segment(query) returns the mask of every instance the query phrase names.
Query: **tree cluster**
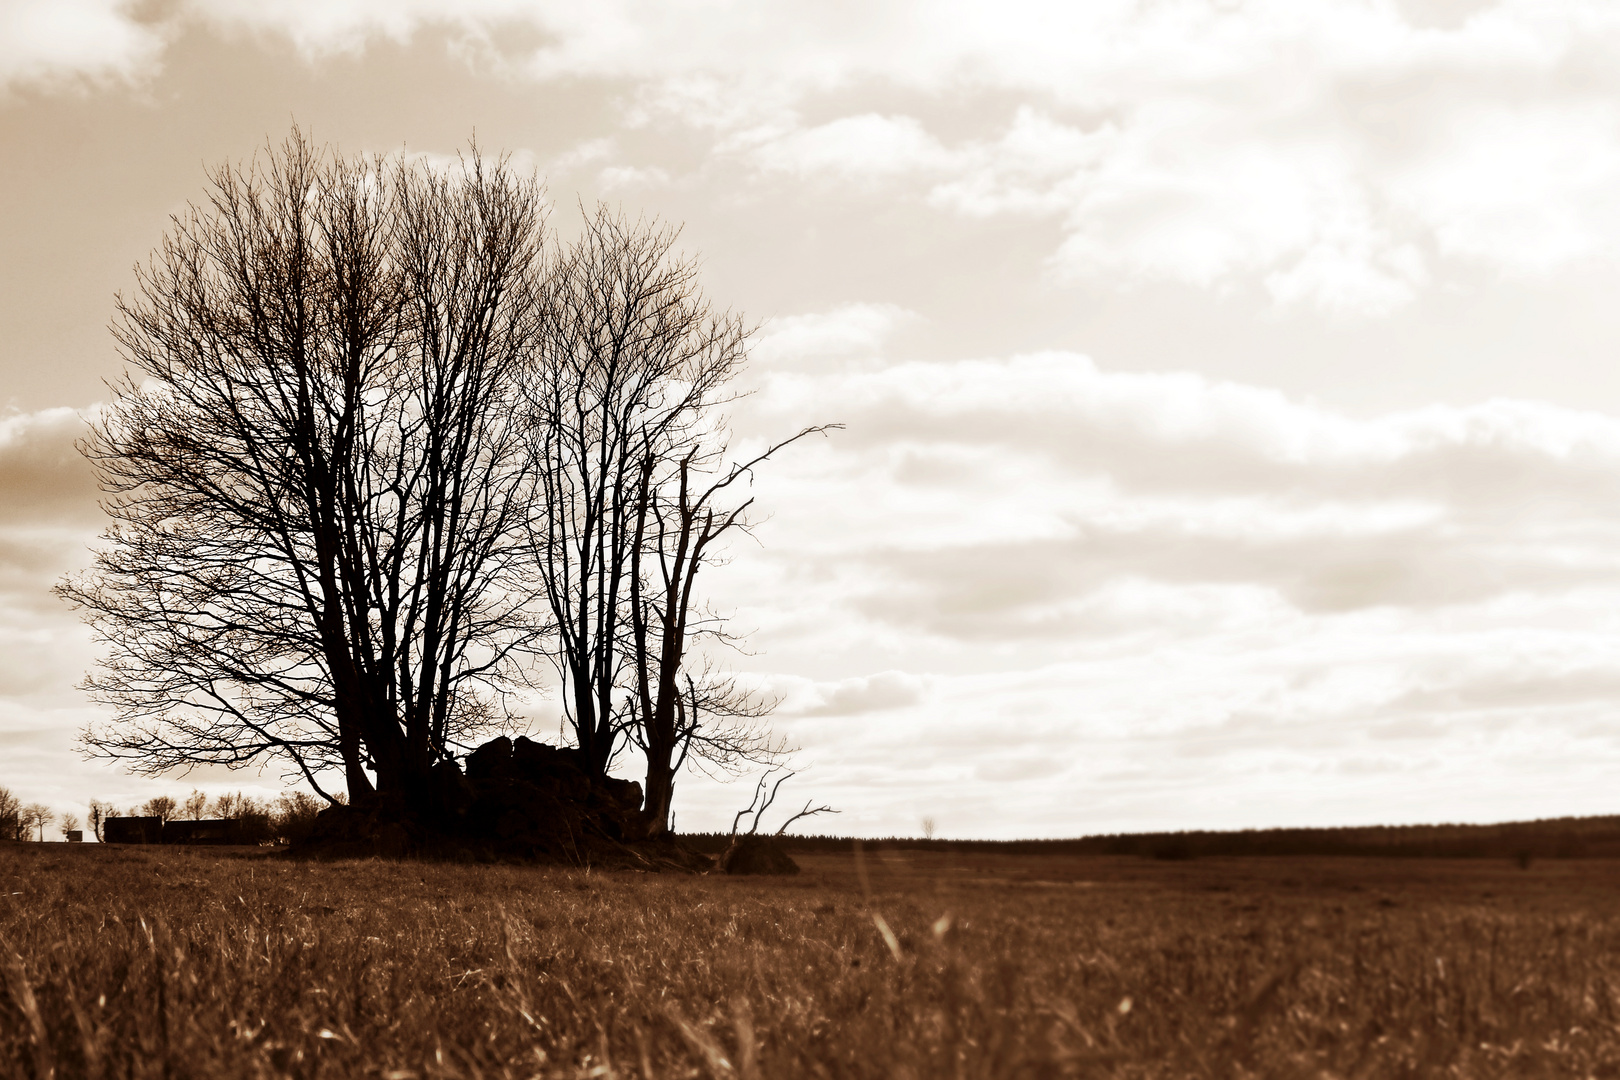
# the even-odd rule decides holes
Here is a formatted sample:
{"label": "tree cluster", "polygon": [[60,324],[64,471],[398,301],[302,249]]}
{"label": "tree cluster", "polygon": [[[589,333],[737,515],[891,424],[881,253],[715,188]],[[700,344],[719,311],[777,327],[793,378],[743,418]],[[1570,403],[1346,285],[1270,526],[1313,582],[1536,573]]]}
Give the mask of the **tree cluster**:
{"label": "tree cluster", "polygon": [[44,839],[44,829],[53,823],[55,815],[47,806],[38,803],[24,804],[9,790],[0,786],[0,840],[24,841]]}
{"label": "tree cluster", "polygon": [[299,132],[252,164],[217,169],[206,201],[178,219],[139,278],[135,297],[119,299],[115,336],[128,367],[82,448],[98,469],[112,520],[91,570],[58,586],[97,629],[105,659],[85,685],[116,717],[85,734],[87,748],[153,774],[205,763],[239,767],[276,758],[331,801],[322,777],[341,768],[350,798],[390,791],[407,802],[425,799],[433,767],[468,750],[475,736],[513,723],[506,705],[548,662],[560,677],[566,723],[592,772],[603,776],[627,744],[645,755],[648,832],[666,828],[675,775],[693,755],[726,768],[782,750],[756,723],[767,710],[709,665],[700,641],[727,636],[694,587],[728,533],[746,529],[751,470],[793,439],[733,459],[722,412],[747,353],[749,326],[703,299],[693,263],[674,253],[675,232],[599,209],[567,246],[550,236],[541,186],[474,151],[448,170],[404,158],[346,159],[315,148]]}
{"label": "tree cluster", "polygon": [[124,810],[95,798],[89,802],[87,820],[96,839],[103,840],[103,826],[108,817],[156,817],[163,821],[208,819],[228,821],[235,825],[234,834],[248,842],[290,842],[306,835],[314,824],[315,817],[326,804],[306,792],[297,790],[285,792],[272,801],[248,796],[240,792],[221,794],[211,800],[202,791],[194,790],[183,801],[167,795],[157,796]]}

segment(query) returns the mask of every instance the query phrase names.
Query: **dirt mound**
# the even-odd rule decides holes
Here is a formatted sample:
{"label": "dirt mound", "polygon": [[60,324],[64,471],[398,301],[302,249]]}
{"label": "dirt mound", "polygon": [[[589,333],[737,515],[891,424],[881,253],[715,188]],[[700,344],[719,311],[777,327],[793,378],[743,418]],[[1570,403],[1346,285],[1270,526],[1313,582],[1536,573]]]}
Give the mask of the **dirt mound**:
{"label": "dirt mound", "polygon": [[514,741],[501,737],[481,745],[468,756],[466,773],[453,761],[440,762],[430,775],[426,797],[411,806],[398,796],[379,795],[322,811],[305,841],[294,846],[294,854],[326,858],[381,856],[391,858],[411,856],[489,861],[527,861],[652,869],[707,869],[712,860],[685,850],[671,838],[647,840],[641,785],[632,781],[591,778],[581,765],[579,751],[554,747],[520,737]]}
{"label": "dirt mound", "polygon": [[734,840],[721,857],[719,866],[728,875],[788,875],[800,873],[800,869],[796,862],[783,851],[780,845],[774,838],[755,836],[744,836]]}

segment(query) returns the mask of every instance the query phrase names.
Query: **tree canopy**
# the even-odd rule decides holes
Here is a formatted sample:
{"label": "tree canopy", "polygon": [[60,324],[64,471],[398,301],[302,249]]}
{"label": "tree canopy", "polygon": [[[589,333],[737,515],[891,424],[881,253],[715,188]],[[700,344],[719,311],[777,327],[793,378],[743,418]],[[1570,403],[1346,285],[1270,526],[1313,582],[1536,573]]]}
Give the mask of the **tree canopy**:
{"label": "tree canopy", "polygon": [[84,734],[87,748],[149,772],[280,759],[322,793],[321,774],[341,767],[351,798],[392,790],[417,799],[433,768],[506,719],[505,697],[547,659],[561,679],[565,719],[592,773],[605,774],[620,747],[633,744],[646,756],[651,831],[666,823],[674,775],[692,751],[721,764],[774,755],[782,748],[752,724],[768,710],[706,664],[693,671],[691,642],[724,630],[693,588],[722,534],[747,527],[748,497],[732,498],[761,462],[814,427],[738,463],[729,459],[723,408],[747,356],[748,325],[704,300],[693,263],[674,254],[675,231],[599,209],[566,249],[550,241],[542,187],[473,149],[448,170],[404,157],[349,159],[315,147],[297,129],[280,148],[213,173],[207,200],[176,219],[128,298],[120,297],[114,334],[128,368],[82,447],[99,471],[111,519],[92,568],[58,586],[98,630],[105,658],[85,684],[115,715]]}

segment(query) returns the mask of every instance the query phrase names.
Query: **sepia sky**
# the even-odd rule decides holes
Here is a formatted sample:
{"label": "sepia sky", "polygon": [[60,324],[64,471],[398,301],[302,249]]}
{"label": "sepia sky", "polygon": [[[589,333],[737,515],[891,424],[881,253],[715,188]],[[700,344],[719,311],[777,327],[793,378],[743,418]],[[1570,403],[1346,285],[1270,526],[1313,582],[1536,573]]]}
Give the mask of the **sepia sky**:
{"label": "sepia sky", "polygon": [[[1501,819],[1615,812],[1620,762],[1620,7],[1606,0],[1089,0],[1085,3],[477,0],[0,0],[0,542],[0,786],[79,815],[91,795],[128,804],[161,791],[275,790],[276,770],[146,781],[78,757],[73,738],[94,710],[73,687],[95,656],[88,635],[48,588],[86,560],[101,514],[73,442],[120,365],[106,329],[114,297],[217,163],[246,158],[297,123],[345,151],[451,155],[475,138],[545,176],[561,234],[598,198],[684,226],[710,298],[759,322],[749,398],[733,414],[744,447],[815,422],[848,426],[775,461],[754,487],[763,523],[708,579],[711,599],[753,634],[730,665],[782,699],[774,724],[802,749],[782,799],[841,807],[822,829],[868,835],[917,832],[926,816],[947,836],[1060,836],[1131,830]],[[676,789],[677,829],[726,828],[747,791],[689,779]],[[536,730],[555,732],[555,702],[538,701]]]}

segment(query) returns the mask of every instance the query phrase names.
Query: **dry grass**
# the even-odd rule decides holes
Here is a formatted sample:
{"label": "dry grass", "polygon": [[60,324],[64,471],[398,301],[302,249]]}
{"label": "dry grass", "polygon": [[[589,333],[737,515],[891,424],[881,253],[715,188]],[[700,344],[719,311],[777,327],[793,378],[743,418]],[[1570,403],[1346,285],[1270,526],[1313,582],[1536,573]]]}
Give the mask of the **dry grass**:
{"label": "dry grass", "polygon": [[1615,986],[1620,976],[1620,865],[1596,859],[1537,864],[1526,872],[1504,862],[1209,860],[1170,864],[1138,859],[875,853],[866,858],[869,893],[849,856],[806,855],[804,876],[772,881],[597,873],[549,868],[380,863],[307,864],[209,851],[20,845],[0,849],[0,1076],[762,1077],[1239,1076],[1360,1077],[1620,1076]]}

